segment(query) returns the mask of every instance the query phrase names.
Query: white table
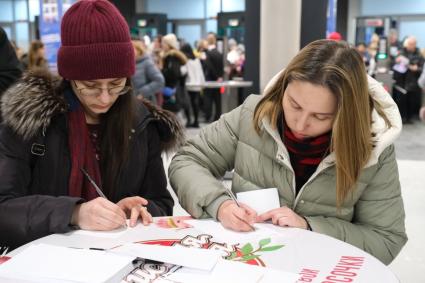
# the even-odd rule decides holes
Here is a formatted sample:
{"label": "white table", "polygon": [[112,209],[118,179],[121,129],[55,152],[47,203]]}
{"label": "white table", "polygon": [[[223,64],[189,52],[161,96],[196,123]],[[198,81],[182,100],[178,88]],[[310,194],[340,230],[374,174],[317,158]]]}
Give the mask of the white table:
{"label": "white table", "polygon": [[[257,259],[247,260],[248,264],[264,266],[280,270],[296,273],[300,275],[298,282],[324,282],[328,283],[347,282],[399,282],[390,269],[375,258],[362,250],[338,240],[324,235],[296,228],[283,228],[268,224],[255,224],[273,231],[272,235],[247,241],[252,245],[253,254],[258,255]],[[223,250],[223,255],[235,250],[238,256],[242,256],[241,252],[247,243],[243,240],[249,236],[245,234],[238,239],[233,237],[228,241],[222,240],[226,233],[214,232],[206,233],[195,228],[185,228],[185,218],[174,217],[172,221],[177,224],[178,228],[171,228],[169,224],[171,219],[167,218],[155,218],[154,223],[147,227],[139,225],[114,238],[108,237],[97,237],[95,232],[91,235],[85,235],[74,232],[63,234],[55,234],[37,240],[29,244],[42,243],[69,247],[94,248],[113,248],[128,242],[170,245],[177,243],[198,245],[204,248],[211,248]],[[148,276],[159,276],[162,272],[175,272],[172,266],[166,264],[162,267],[139,266],[121,282],[156,282],[154,281],[146,281]],[[259,248],[259,241],[269,237],[268,247],[280,247],[272,251],[256,252]],[[10,253],[11,256],[23,250],[28,244]],[[207,220],[215,225],[212,220]]]}
{"label": "white table", "polygon": [[207,88],[219,88],[224,87],[228,90],[222,95],[222,113],[225,113],[231,111],[239,105],[238,97],[238,93],[237,89],[242,88],[251,87],[254,83],[251,81],[229,80],[231,81],[220,81],[222,82],[214,81],[206,81],[205,83],[201,84],[186,83],[186,87],[199,87],[204,89]]}

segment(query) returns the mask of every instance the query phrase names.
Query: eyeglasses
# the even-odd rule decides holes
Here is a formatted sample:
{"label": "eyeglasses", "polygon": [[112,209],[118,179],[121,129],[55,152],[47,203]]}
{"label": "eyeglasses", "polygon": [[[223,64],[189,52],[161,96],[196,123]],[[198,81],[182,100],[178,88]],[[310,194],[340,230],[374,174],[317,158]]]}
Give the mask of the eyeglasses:
{"label": "eyeglasses", "polygon": [[109,88],[91,87],[87,87],[79,88],[76,82],[72,81],[74,83],[75,87],[81,95],[91,97],[96,97],[102,94],[103,90],[107,90],[108,94],[114,96],[118,96],[123,95],[129,92],[132,88],[129,86],[124,85],[120,86],[117,86]]}

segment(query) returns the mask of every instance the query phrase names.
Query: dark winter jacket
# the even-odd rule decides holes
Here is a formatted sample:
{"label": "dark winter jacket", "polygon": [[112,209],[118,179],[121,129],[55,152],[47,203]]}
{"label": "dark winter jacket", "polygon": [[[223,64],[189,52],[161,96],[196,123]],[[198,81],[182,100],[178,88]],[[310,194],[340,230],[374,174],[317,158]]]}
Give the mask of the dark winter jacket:
{"label": "dark winter jacket", "polygon": [[[422,72],[422,68],[424,63],[424,59],[421,54],[418,48],[413,52],[409,52],[406,48],[403,48],[403,49],[400,54],[400,55],[404,56],[409,59],[409,65],[417,65],[419,69],[415,71],[411,71],[409,68],[403,76],[401,84],[403,85],[405,90],[409,92],[420,92],[421,90],[417,82]],[[400,85],[400,81],[397,81],[398,85]]]}
{"label": "dark winter jacket", "polygon": [[[66,113],[68,107],[61,92],[56,88],[54,80],[43,75],[32,74],[25,77],[4,94],[2,101],[4,123],[0,128],[0,246],[8,246],[12,249],[35,239],[54,233],[63,233],[71,230],[70,222],[75,205],[85,200],[68,196],[68,186],[71,162],[68,144],[67,117]],[[140,104],[136,124],[130,137],[132,142],[128,161],[121,172],[118,183],[119,185],[114,195],[108,197],[114,203],[126,197],[139,196],[146,198],[149,202],[147,209],[154,216],[172,215],[173,200],[167,189],[167,182],[161,158],[161,151],[180,144],[183,140],[182,129],[172,114],[158,109],[150,105],[146,106]]]}
{"label": "dark winter jacket", "polygon": [[221,76],[222,78],[224,70],[223,63],[223,55],[215,48],[210,50],[206,51],[206,58],[203,62],[203,63],[205,78],[208,81],[217,81]]}
{"label": "dark winter jacket", "polygon": [[21,76],[21,70],[19,66],[19,62],[17,58],[14,50],[10,43],[4,30],[0,26],[0,98],[2,93]]}
{"label": "dark winter jacket", "polygon": [[169,51],[164,55],[162,73],[165,79],[165,86],[172,88],[175,88],[180,83],[182,75],[180,68],[187,63],[187,58],[183,53],[178,50],[173,49]]}

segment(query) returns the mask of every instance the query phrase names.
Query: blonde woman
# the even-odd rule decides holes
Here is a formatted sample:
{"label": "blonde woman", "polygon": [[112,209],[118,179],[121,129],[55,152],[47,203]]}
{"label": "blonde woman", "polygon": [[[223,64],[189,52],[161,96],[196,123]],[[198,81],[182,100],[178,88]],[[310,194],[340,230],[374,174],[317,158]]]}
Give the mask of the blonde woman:
{"label": "blonde woman", "polygon": [[[276,225],[308,229],[337,238],[360,248],[388,264],[395,258],[407,240],[404,223],[405,216],[398,175],[393,143],[401,130],[401,119],[396,106],[387,92],[375,81],[367,78],[363,61],[357,51],[346,43],[320,39],[306,46],[290,63],[287,68],[278,74],[266,88],[264,96],[251,95],[240,107],[222,116],[220,120],[202,129],[200,135],[191,140],[176,154],[169,168],[170,181],[183,207],[195,218],[210,217],[218,219],[225,227],[238,231],[250,231],[249,223],[271,220]],[[231,200],[219,179],[226,172],[234,169],[232,191],[237,192],[274,187],[278,189],[281,207],[259,215],[247,206],[239,207]]]}
{"label": "blonde woman", "polygon": [[27,57],[23,57],[22,61],[25,69],[31,70],[40,69],[48,70],[47,60],[45,58],[45,49],[44,45],[41,41],[37,40],[33,40],[35,41],[32,41],[29,49]]}

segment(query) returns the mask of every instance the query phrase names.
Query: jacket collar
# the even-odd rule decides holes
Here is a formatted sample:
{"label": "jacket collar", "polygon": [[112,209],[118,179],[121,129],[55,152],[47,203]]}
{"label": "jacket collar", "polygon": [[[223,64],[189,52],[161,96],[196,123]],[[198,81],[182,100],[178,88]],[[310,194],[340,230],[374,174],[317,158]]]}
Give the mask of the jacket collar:
{"label": "jacket collar", "polygon": [[[38,71],[28,73],[13,86],[4,93],[1,100],[1,104],[3,123],[8,126],[17,134],[21,136],[26,140],[30,140],[40,133],[45,133],[53,118],[58,115],[68,112],[70,106],[64,97],[63,92],[65,90],[59,88],[61,80],[46,72]],[[173,113],[159,108],[148,102],[145,101],[138,106],[140,111],[137,111],[137,122],[136,129],[144,128],[149,123],[155,123],[158,130],[163,150],[171,150],[183,144],[184,140],[184,130]]]}

